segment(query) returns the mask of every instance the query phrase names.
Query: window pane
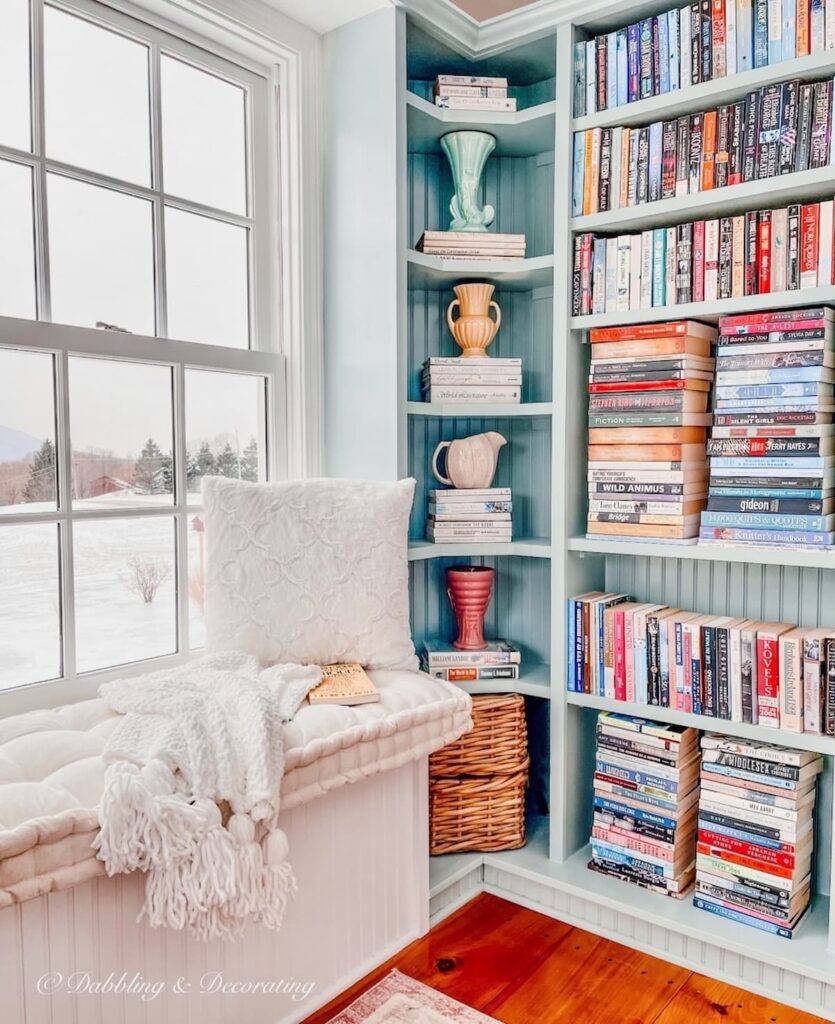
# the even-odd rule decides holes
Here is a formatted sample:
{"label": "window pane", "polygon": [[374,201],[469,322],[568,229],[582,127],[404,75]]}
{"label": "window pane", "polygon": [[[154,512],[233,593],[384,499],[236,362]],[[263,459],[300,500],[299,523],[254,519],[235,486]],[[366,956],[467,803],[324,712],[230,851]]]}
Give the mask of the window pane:
{"label": "window pane", "polygon": [[0,348],[0,515],[10,513],[55,511],[57,504],[55,426],[54,369],[52,354]]}
{"label": "window pane", "polygon": [[94,327],[98,320],[137,333],[151,335],[155,334],[152,210],[150,202],[53,174],[48,174],[50,272],[53,321]]}
{"label": "window pane", "polygon": [[45,7],[44,18],[45,132],[47,157],[143,185],[151,185],[148,47],[52,7]]}
{"label": "window pane", "polygon": [[74,541],[76,641],[78,671],[88,671],[174,653],[177,645],[176,630],[175,534],[173,517],[136,517],[123,519],[75,522],[73,526]]}
{"label": "window pane", "polygon": [[32,319],[36,318],[35,268],[32,173],[29,167],[0,160],[0,315]]}
{"label": "window pane", "polygon": [[168,323],[168,334],[170,338],[241,348],[248,348],[248,229],[166,207],[166,248]]}
{"label": "window pane", "polygon": [[97,508],[156,506],[173,503],[173,450],[172,371],[168,366],[83,357],[69,357],[69,394],[72,449],[74,507]]}
{"label": "window pane", "polygon": [[221,475],[255,482],[266,480],[266,380],[259,376],[217,371],[187,369],[185,380],[185,414],[188,488],[191,502],[198,502],[202,477],[206,475]]}
{"label": "window pane", "polygon": [[61,628],[59,586],[58,528],[54,523],[0,527],[0,689],[56,678],[61,675]]}
{"label": "window pane", "polygon": [[205,595],[205,539],[203,519],[199,516],[192,516],[189,520],[188,545],[189,587],[189,635],[191,650],[205,647],[204,599]]}
{"label": "window pane", "polygon": [[203,204],[241,214],[246,214],[246,156],[245,93],[243,89],[164,54],[161,59],[162,138],[163,176],[165,192]]}
{"label": "window pane", "polygon": [[0,144],[23,150],[31,150],[30,87],[30,49],[29,0],[3,0],[0,4]]}

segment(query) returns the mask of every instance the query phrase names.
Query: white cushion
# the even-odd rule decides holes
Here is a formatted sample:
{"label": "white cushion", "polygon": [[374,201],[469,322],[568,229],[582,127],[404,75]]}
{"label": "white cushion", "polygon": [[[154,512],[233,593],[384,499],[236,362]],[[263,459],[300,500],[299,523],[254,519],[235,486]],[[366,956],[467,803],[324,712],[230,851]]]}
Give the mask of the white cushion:
{"label": "white cushion", "polygon": [[415,480],[386,483],[327,479],[258,484],[211,477],[203,481],[207,554],[205,618],[208,650],[237,649],[257,655],[263,663],[291,662],[319,664],[354,661],[372,669],[416,670],[418,664],[409,630],[407,537]]}

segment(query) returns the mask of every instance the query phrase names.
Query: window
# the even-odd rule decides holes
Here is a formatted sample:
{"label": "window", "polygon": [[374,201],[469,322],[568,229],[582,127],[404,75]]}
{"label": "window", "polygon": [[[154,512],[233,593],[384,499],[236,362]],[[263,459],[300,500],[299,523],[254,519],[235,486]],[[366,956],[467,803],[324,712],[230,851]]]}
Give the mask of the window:
{"label": "window", "polygon": [[275,343],[274,297],[267,257],[271,250],[268,78],[89,0],[4,0],[0,7],[0,690],[119,671],[135,663],[186,655],[203,644],[202,611],[205,556],[199,498],[201,477],[214,473],[257,482],[277,476],[284,464],[284,434],[278,413],[284,406],[284,368]]}

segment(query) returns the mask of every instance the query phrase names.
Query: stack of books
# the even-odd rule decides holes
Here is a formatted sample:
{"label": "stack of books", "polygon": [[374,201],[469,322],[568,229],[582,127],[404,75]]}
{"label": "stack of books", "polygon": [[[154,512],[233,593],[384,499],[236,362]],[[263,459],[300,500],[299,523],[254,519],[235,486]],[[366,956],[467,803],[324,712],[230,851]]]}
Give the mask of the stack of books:
{"label": "stack of books", "polygon": [[710,457],[709,503],[701,518],[700,542],[727,543],[815,549],[831,546],[835,537],[835,448],[833,421],[835,381],[835,315],[830,308],[815,307],[722,317],[720,321],[713,429],[707,450]]}
{"label": "stack of books", "polygon": [[702,738],[702,767],[699,806],[695,907],[785,938],[792,938],[810,903],[816,785],[823,761],[819,754],[750,741],[746,742],[708,734]]}
{"label": "stack of books", "polygon": [[588,232],[575,235],[572,289],[573,315],[622,311],[831,286],[833,282],[833,200],[823,202],[753,211],[737,215],[658,228],[631,235],[598,238]]}
{"label": "stack of books", "polygon": [[635,602],[626,594],[591,592],[569,599],[567,610],[567,690],[650,707],[660,707],[791,732],[835,735],[835,628],[797,628],[791,624],[697,613],[650,602]]}
{"label": "stack of books", "polygon": [[427,538],[436,543],[499,543],[512,541],[512,501],[510,488],[493,487],[482,489],[435,489],[429,491]]}
{"label": "stack of books", "polygon": [[521,358],[465,357],[430,357],[424,362],[421,381],[425,400],[434,403],[521,403],[522,375]]}
{"label": "stack of books", "polygon": [[707,499],[707,465],[705,446],[710,418],[706,408],[715,365],[709,353],[716,334],[714,328],[690,321],[591,330],[592,355],[590,380],[588,470],[589,501],[588,535],[611,535],[651,541],[687,541],[698,536],[700,514]]}
{"label": "stack of books", "polygon": [[834,0],[699,0],[694,3],[645,19],[587,41],[577,41],[574,50],[574,117],[580,117],[701,83],[831,49],[835,44],[835,30],[832,25]]}
{"label": "stack of books", "polygon": [[470,260],[479,259],[524,259],[526,250],[526,236],[522,234],[514,234],[491,232],[461,231],[424,231],[416,245],[417,251],[430,255]]}
{"label": "stack of books", "polygon": [[694,845],[699,794],[699,747],[697,730],[603,712],[598,716],[594,792],[594,816],[591,840],[592,858],[588,868],[600,873],[638,884],[649,890],[680,899],[692,885],[695,873]]}
{"label": "stack of books", "polygon": [[488,641],[486,649],[478,651],[465,651],[454,648],[452,644],[439,638],[430,638],[423,643],[420,650],[421,669],[432,676],[452,682],[472,682],[494,680],[515,680],[519,678],[522,651],[517,646],[503,639]]}
{"label": "stack of books", "polygon": [[832,163],[835,134],[831,130],[833,81],[811,83],[794,80],[754,90],[739,102],[639,128],[620,127],[587,129],[574,135],[572,210],[574,216],[593,214],[795,172],[823,167]]}
{"label": "stack of books", "polygon": [[442,108],[459,110],[515,111],[517,107],[516,99],[508,97],[508,81],[506,77],[475,76],[443,74],[437,76],[433,91],[435,105]]}

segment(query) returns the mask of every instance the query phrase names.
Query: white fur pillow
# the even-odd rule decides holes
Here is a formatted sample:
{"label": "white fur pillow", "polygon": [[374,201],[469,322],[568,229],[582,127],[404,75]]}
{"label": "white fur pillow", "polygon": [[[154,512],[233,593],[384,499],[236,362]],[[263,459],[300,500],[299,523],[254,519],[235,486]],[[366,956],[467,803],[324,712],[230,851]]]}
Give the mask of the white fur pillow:
{"label": "white fur pillow", "polygon": [[326,663],[356,661],[369,668],[417,670],[418,664],[410,634],[407,547],[408,524],[415,486],[413,478],[393,483],[321,479],[255,484],[214,477],[203,480],[207,566],[205,609],[208,650],[233,648],[257,655],[264,662]]}

